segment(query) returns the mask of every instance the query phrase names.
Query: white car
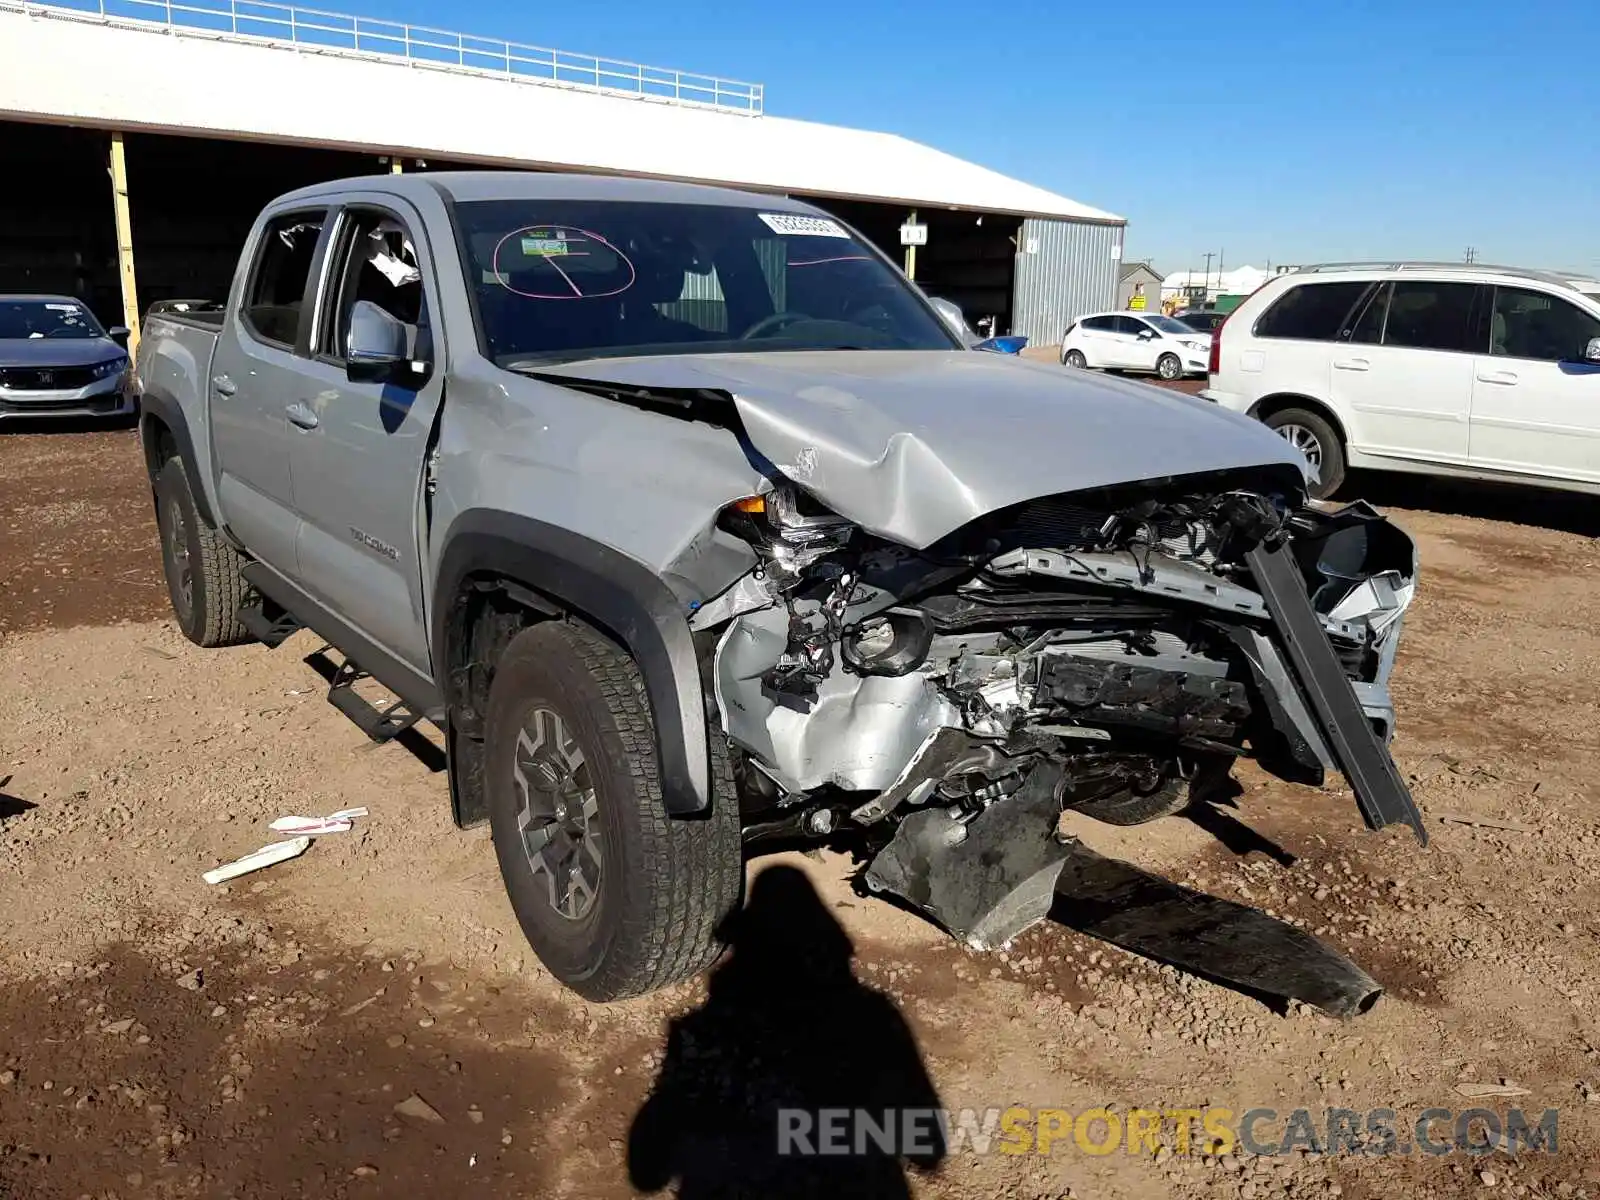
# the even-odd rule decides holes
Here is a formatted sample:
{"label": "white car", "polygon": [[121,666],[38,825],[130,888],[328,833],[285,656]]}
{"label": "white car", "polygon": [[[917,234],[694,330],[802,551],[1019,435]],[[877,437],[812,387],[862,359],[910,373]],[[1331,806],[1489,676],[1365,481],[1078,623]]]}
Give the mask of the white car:
{"label": "white car", "polygon": [[1107,312],[1081,316],[1069,326],[1063,337],[1061,361],[1066,366],[1153,372],[1166,381],[1177,380],[1187,374],[1205,374],[1211,338],[1168,316],[1130,312]]}
{"label": "white car", "polygon": [[1536,484],[1600,494],[1600,279],[1517,268],[1410,262],[1316,266],[1273,278],[1245,300],[1213,336],[1209,386],[1199,394],[1227,408],[1258,417],[1302,451],[1316,477],[1314,495],[1334,494],[1351,466]]}

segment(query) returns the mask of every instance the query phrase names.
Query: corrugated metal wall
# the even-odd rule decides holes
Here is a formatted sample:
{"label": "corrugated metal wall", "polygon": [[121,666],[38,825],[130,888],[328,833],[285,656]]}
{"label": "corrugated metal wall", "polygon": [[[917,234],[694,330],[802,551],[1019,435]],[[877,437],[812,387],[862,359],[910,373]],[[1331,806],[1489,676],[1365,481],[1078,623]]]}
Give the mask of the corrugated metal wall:
{"label": "corrugated metal wall", "polygon": [[1019,238],[1011,333],[1027,335],[1033,345],[1057,344],[1066,326],[1082,313],[1113,308],[1125,226],[1030,218],[1024,221]]}

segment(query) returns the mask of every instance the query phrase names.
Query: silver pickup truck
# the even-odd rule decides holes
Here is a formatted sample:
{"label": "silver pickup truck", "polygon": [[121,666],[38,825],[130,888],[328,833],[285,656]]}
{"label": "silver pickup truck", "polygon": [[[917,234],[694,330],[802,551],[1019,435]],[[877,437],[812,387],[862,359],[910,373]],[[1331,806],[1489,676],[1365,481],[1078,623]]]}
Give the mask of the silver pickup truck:
{"label": "silver pickup truck", "polygon": [[[1064,808],[1131,825],[1204,801],[1242,755],[1281,777],[1313,783],[1342,770],[1369,825],[1422,824],[1385,746],[1394,721],[1386,686],[1416,571],[1412,542],[1367,506],[1307,507],[1304,460],[1269,429],[1184,395],[973,349],[875,247],[821,210],[782,198],[652,182],[495,172],[389,176],[324,184],[279,198],[256,221],[225,304],[166,302],[151,313],[137,362],[143,434],[172,602],[183,632],[202,646],[279,641],[307,626],[329,644],[330,699],[377,741],[426,718],[444,733],[456,822],[488,822],[510,899],[533,949],[557,978],[594,1000],[636,994],[699,971],[718,953],[718,924],[738,903],[751,847],[842,838],[862,855],[864,888],[897,895],[975,946],[995,946],[1044,915],[1065,852],[1057,831]],[[350,686],[368,674],[400,698],[381,712]]]}

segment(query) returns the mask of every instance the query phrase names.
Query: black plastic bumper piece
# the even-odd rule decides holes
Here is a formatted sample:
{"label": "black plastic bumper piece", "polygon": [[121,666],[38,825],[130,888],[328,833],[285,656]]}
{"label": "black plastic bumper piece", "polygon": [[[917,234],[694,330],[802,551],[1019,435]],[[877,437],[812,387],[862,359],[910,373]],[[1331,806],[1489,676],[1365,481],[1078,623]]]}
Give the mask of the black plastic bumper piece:
{"label": "black plastic bumper piece", "polygon": [[1259,543],[1244,556],[1271,615],[1299,687],[1335,761],[1351,785],[1366,825],[1375,830],[1396,822],[1410,825],[1422,846],[1429,841],[1423,819],[1388,750],[1370,724],[1310,602],[1301,573],[1285,542],[1268,539]]}

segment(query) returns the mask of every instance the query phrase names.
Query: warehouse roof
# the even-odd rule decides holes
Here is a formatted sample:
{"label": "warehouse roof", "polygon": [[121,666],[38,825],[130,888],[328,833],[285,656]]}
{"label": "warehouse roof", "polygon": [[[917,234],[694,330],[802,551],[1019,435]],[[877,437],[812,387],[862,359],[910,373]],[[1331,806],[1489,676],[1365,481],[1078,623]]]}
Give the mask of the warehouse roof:
{"label": "warehouse roof", "polygon": [[701,181],[772,191],[1117,223],[1120,218],[898,136],[604,89],[565,86],[514,74],[376,52],[208,30],[0,0],[0,116],[141,130],[249,138],[417,156]]}

